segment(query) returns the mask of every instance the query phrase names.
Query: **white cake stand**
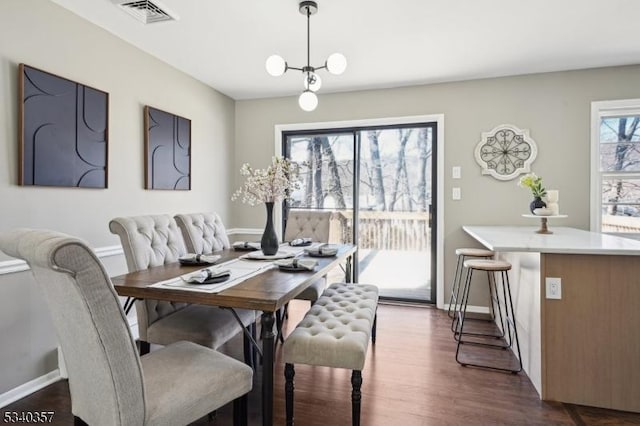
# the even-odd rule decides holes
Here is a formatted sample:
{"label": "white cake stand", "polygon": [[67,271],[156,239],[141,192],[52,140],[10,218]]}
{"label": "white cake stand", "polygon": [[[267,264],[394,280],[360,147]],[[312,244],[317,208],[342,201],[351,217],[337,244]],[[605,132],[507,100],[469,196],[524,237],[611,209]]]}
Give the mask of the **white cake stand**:
{"label": "white cake stand", "polygon": [[521,216],[528,218],[536,218],[541,220],[541,225],[540,229],[539,229],[534,232],[541,234],[553,234],[553,232],[548,230],[547,224],[547,220],[550,218],[566,218],[569,216],[567,215],[545,215],[547,216],[540,215],[528,214],[524,214]]}

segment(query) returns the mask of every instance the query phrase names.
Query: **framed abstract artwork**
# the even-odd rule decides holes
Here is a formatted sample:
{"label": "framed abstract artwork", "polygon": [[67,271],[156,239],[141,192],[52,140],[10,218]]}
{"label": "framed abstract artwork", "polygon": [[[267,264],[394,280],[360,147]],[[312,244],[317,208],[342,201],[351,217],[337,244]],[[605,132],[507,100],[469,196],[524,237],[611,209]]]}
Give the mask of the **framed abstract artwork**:
{"label": "framed abstract artwork", "polygon": [[24,64],[19,64],[19,185],[96,188],[108,188],[108,123],[109,95],[105,92],[70,80]]}
{"label": "framed abstract artwork", "polygon": [[145,189],[190,190],[191,186],[190,172],[191,166],[191,120],[148,106],[144,107],[145,145]]}

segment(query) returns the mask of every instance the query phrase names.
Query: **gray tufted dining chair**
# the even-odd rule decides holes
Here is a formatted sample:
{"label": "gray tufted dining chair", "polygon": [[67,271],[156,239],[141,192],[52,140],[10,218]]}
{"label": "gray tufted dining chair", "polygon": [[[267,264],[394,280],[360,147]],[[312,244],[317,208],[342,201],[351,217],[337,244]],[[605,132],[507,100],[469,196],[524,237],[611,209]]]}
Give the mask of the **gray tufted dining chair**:
{"label": "gray tufted dining chair", "polygon": [[[287,216],[286,226],[284,236],[284,240],[289,242],[298,238],[311,238],[313,242],[327,243],[329,241],[330,227],[331,211],[322,211],[290,209]],[[300,300],[305,300],[310,301],[312,305],[320,297],[326,286],[327,281],[326,276],[318,279],[294,298]],[[278,330],[278,339],[284,343],[284,337],[281,331],[283,320],[283,313],[279,311],[276,314],[276,323]],[[284,316],[288,318],[288,303],[284,309]]]}
{"label": "gray tufted dining chair", "polygon": [[[183,339],[216,349],[233,337],[244,328],[256,322],[255,311],[235,309],[243,325],[239,324],[231,311],[212,306],[152,300],[136,300],[141,354],[148,353],[150,343],[166,345]],[[177,262],[179,257],[187,253],[183,237],[174,219],[168,215],[121,217],[110,220],[109,227],[110,231],[119,236],[123,247],[129,272],[132,272],[163,264]],[[248,335],[244,333],[245,343],[245,362],[250,363],[252,358],[249,349]]]}
{"label": "gray tufted dining chair", "polygon": [[215,213],[194,213],[192,214],[178,214],[174,216],[177,224],[181,231],[188,251],[192,253],[201,254],[207,254],[225,249],[229,249],[231,245],[224,225],[219,215]]}
{"label": "gray tufted dining chair", "polygon": [[[179,214],[174,216],[175,221],[180,229],[188,252],[198,254],[209,254],[218,251],[231,248],[231,245],[225,227],[219,215],[212,212],[205,213]],[[252,352],[251,343],[256,344],[256,326],[254,321],[249,327],[249,332],[251,336],[252,342],[248,341],[248,336],[245,336],[245,357],[250,357],[249,352]],[[254,351],[253,355],[258,355]]]}
{"label": "gray tufted dining chair", "polygon": [[234,424],[247,425],[247,406],[246,395],[252,388],[252,370],[244,364],[211,349],[189,342],[177,342],[141,357],[137,353],[127,321],[107,273],[102,264],[85,242],[67,235],[47,230],[18,229],[0,235],[0,250],[11,256],[26,260],[50,309],[54,325],[67,367],[72,409],[76,424],[88,424],[100,426],[163,425],[187,425],[234,400]]}
{"label": "gray tufted dining chair", "polygon": [[[315,242],[328,243],[330,232],[330,222],[332,211],[320,211],[291,209],[288,213],[284,238],[285,241],[291,241],[298,238],[310,238]],[[307,300],[314,302],[320,297],[326,286],[326,277],[322,277],[314,282],[311,286],[295,297],[296,299]]]}
{"label": "gray tufted dining chair", "polygon": [[287,216],[286,227],[284,237],[284,241],[290,241],[297,238],[310,238],[315,242],[319,242],[328,243],[330,234],[330,222],[332,211],[305,210],[299,209],[290,209]]}

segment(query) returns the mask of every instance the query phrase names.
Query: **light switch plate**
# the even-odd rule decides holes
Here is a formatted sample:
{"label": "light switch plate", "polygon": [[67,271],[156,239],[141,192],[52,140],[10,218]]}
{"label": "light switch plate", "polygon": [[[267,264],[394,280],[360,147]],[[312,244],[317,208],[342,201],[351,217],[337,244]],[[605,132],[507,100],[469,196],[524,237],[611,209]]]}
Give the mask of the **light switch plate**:
{"label": "light switch plate", "polygon": [[453,166],[452,169],[452,178],[455,179],[460,179],[461,177],[461,167],[459,166]]}
{"label": "light switch plate", "polygon": [[453,187],[455,188],[452,188],[452,199],[455,200],[461,200],[461,188],[457,187]]}

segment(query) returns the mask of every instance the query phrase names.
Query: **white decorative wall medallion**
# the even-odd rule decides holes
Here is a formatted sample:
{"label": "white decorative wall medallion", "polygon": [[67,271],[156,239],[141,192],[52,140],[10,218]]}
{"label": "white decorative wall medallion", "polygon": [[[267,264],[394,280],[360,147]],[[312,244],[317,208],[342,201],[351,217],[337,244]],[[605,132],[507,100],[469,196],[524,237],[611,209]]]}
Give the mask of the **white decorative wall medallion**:
{"label": "white decorative wall medallion", "polygon": [[477,162],[482,168],[482,174],[488,174],[499,180],[510,180],[515,178],[520,174],[530,172],[530,167],[537,155],[537,146],[534,140],[530,137],[528,129],[520,129],[513,125],[507,124],[502,124],[487,132],[483,132],[481,141],[477,144],[474,154]]}

